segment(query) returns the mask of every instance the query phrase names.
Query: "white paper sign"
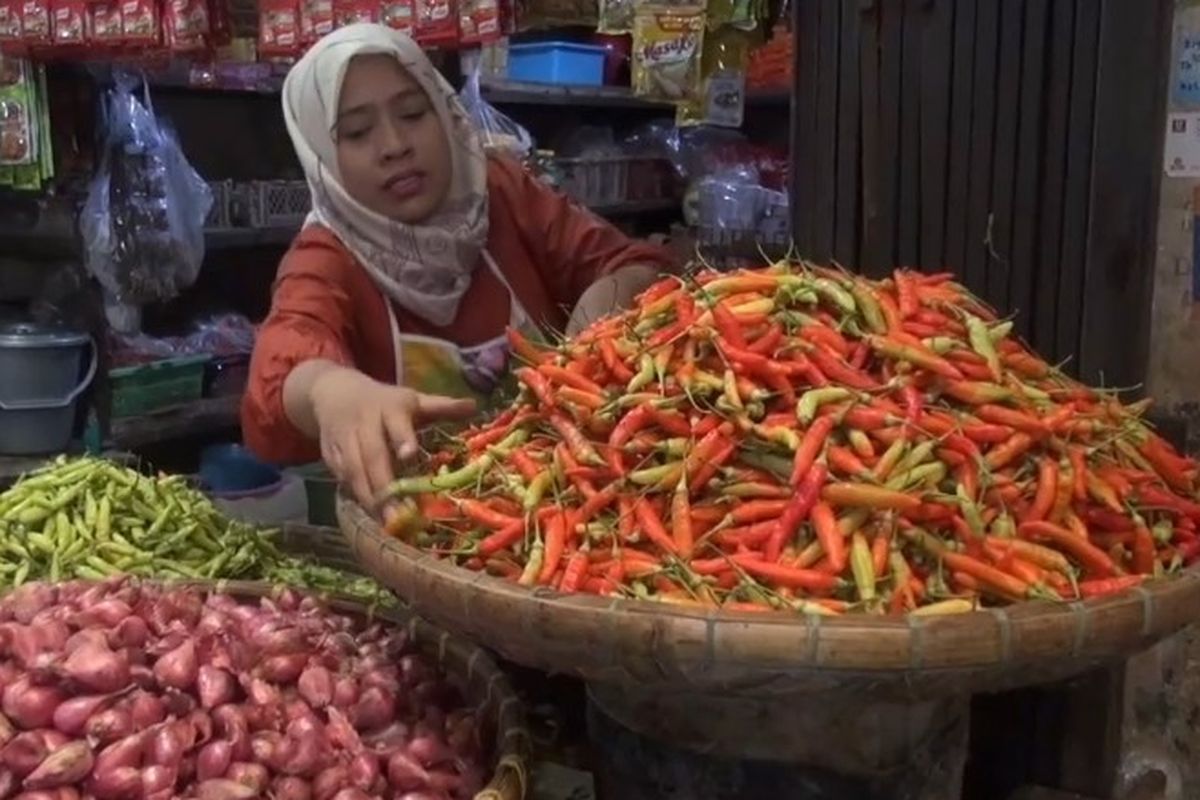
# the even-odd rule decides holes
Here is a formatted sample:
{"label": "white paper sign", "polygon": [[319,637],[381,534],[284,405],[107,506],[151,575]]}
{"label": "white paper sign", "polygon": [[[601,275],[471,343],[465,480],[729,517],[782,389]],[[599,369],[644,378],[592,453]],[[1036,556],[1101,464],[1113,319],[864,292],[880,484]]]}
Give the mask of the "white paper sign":
{"label": "white paper sign", "polygon": [[1200,113],[1174,113],[1168,115],[1166,137],[1164,149],[1165,172],[1168,177],[1200,177]]}

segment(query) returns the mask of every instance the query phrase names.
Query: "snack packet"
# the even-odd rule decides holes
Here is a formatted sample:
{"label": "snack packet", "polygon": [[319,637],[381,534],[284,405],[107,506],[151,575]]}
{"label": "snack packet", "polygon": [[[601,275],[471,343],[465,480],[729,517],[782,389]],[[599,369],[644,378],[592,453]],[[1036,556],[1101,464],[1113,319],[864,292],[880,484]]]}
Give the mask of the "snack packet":
{"label": "snack packet", "polygon": [[651,5],[638,8],[635,17],[632,59],[632,81],[634,94],[642,97],[669,102],[678,102],[697,95],[700,81],[700,67],[705,25],[704,7]]}
{"label": "snack packet", "polygon": [[752,41],[759,38],[757,32],[726,26],[706,33],[701,62],[700,90],[696,97],[679,104],[676,115],[677,124],[681,126],[703,124],[740,129],[743,122],[747,68]]}

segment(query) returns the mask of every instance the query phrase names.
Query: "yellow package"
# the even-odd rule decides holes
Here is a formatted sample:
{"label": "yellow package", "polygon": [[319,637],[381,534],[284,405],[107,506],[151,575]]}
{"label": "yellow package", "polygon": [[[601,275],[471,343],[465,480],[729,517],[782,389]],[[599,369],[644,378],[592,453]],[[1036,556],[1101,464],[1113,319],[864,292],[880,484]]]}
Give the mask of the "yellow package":
{"label": "yellow package", "polygon": [[754,42],[762,36],[756,31],[726,26],[708,32],[705,38],[701,62],[700,90],[695,97],[677,105],[676,121],[679,126],[704,124],[725,127],[740,127],[743,121],[746,75],[750,52]]}
{"label": "yellow package", "polygon": [[637,8],[634,25],[632,64],[632,81],[634,93],[639,96],[662,101],[679,102],[696,96],[699,90],[701,57],[705,27],[705,13],[702,7],[651,5]]}

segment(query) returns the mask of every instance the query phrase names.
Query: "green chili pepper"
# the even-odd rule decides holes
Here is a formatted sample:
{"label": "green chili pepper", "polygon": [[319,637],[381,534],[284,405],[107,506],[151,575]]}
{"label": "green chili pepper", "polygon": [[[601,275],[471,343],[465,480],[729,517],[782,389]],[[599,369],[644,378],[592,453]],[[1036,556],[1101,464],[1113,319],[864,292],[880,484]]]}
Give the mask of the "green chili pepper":
{"label": "green chili pepper", "polygon": [[858,310],[855,298],[852,294],[832,280],[824,277],[813,279],[812,284],[817,293],[844,312],[852,314]]}
{"label": "green chili pepper", "polygon": [[966,320],[969,340],[973,350],[986,361],[993,378],[998,381],[1002,378],[1002,372],[1001,363],[989,330],[982,320],[972,315],[967,315]]}
{"label": "green chili pepper", "polygon": [[799,421],[806,425],[810,424],[816,416],[821,406],[826,404],[848,399],[855,397],[854,392],[844,387],[826,387],[807,390],[797,402],[796,414]]}

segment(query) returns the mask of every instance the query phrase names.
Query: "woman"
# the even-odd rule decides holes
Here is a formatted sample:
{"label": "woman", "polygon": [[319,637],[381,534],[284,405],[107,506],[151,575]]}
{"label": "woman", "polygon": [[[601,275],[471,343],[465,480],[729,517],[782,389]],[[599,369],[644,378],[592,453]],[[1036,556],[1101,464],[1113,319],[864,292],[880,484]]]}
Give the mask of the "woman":
{"label": "woman", "polygon": [[487,399],[507,372],[506,327],[573,330],[627,302],[671,262],[665,250],[632,242],[610,226],[548,189],[514,162],[486,157],[455,94],[412,40],[381,25],[356,24],[339,30],[318,42],[291,70],[282,89],[285,120],[312,194],[313,212],[281,264],[271,311],[259,334],[241,419],[247,444],[261,457],[278,463],[301,463],[321,457],[362,503],[372,501],[394,477],[394,464],[417,453],[416,428],[435,421],[466,419]]}

